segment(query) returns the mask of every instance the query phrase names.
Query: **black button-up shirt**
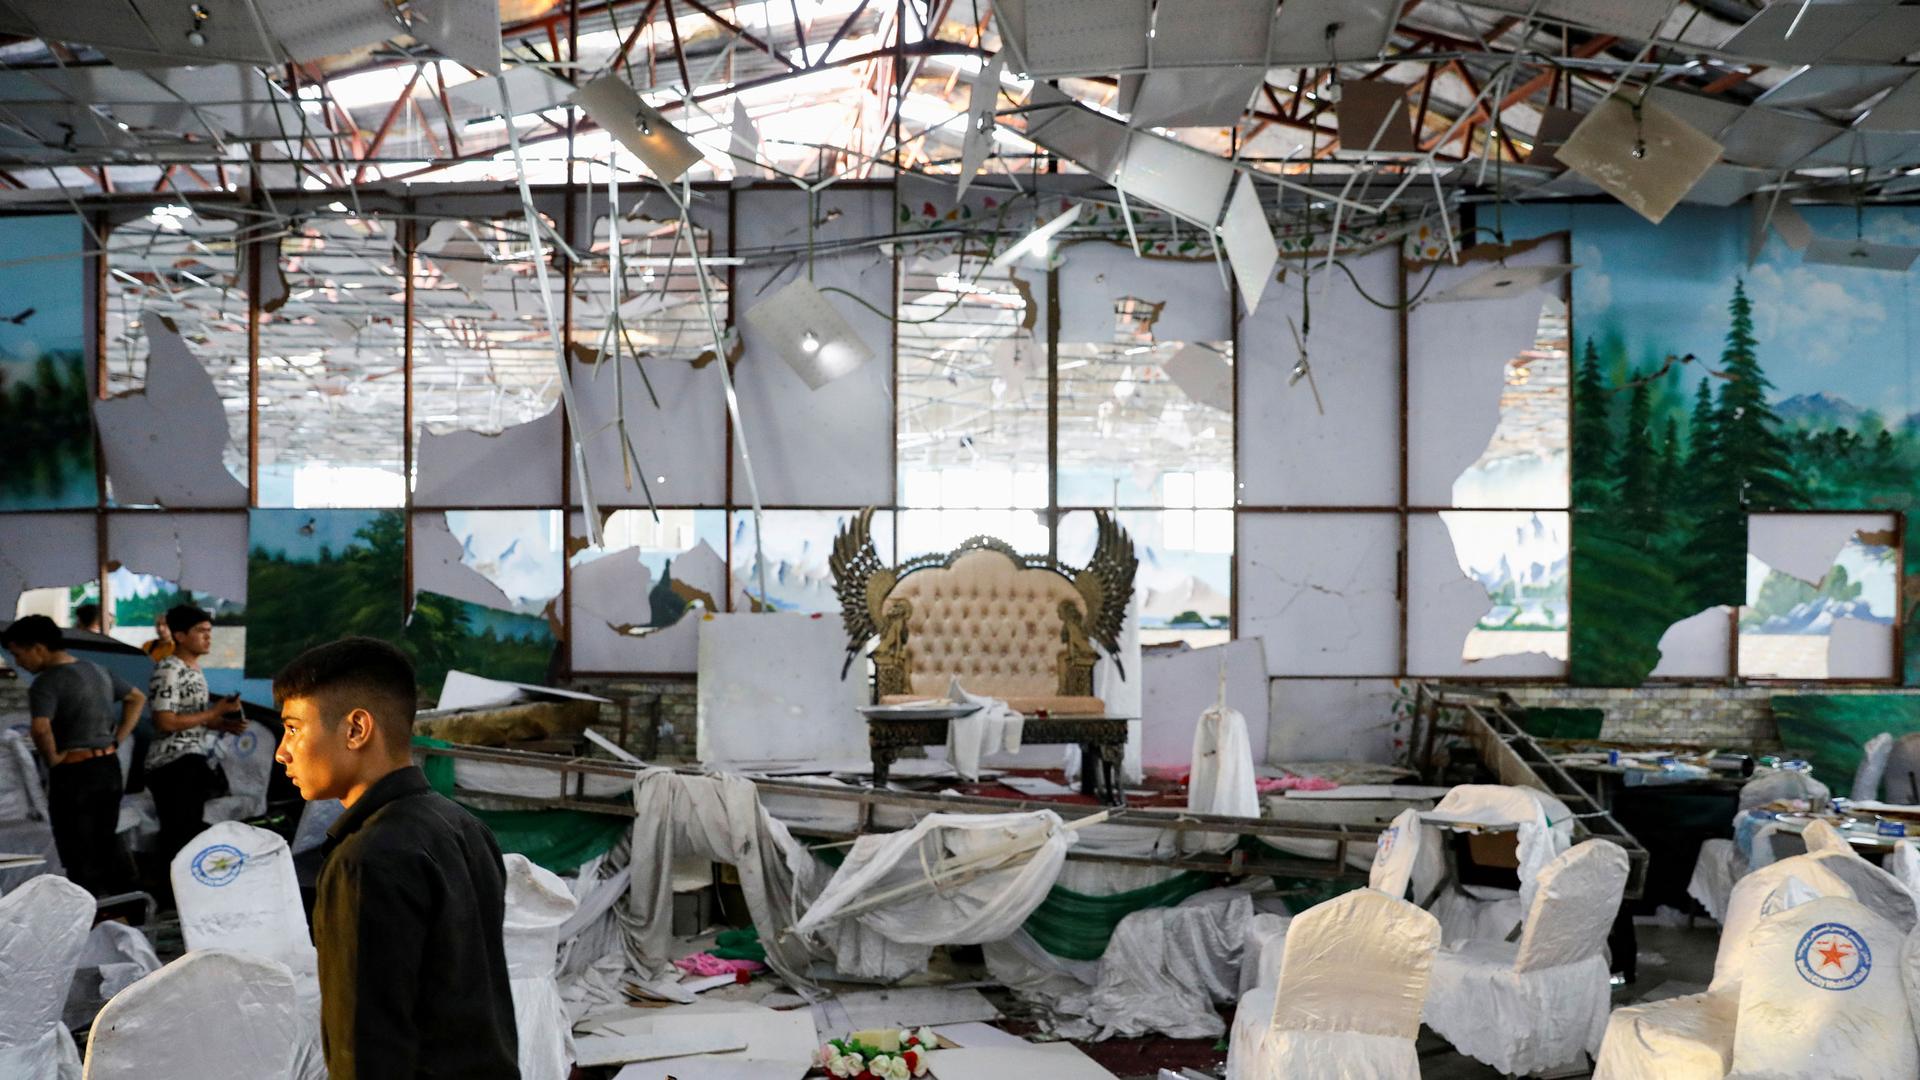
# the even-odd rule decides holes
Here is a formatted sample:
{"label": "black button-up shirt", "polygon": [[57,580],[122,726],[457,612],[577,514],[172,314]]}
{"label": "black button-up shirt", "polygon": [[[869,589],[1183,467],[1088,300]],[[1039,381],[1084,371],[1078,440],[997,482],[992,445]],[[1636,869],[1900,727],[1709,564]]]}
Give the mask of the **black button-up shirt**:
{"label": "black button-up shirt", "polygon": [[318,882],[313,922],[321,988],[323,1045],[331,1080],[416,1080],[442,1078],[518,1080],[517,1039],[502,933],[505,885],[501,854],[490,830],[454,803],[431,790],[422,771],[410,765],[377,781],[329,830],[328,854]]}

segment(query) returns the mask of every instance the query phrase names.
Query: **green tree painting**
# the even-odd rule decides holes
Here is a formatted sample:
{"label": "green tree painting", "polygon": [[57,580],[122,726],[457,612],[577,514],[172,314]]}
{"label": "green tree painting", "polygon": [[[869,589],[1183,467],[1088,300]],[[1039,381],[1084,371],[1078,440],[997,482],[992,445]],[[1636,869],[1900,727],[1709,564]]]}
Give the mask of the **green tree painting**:
{"label": "green tree painting", "polygon": [[270,677],[303,649],[346,635],[364,635],[399,642],[403,628],[405,576],[405,521],[396,510],[255,510],[250,513],[246,674],[251,677]]}

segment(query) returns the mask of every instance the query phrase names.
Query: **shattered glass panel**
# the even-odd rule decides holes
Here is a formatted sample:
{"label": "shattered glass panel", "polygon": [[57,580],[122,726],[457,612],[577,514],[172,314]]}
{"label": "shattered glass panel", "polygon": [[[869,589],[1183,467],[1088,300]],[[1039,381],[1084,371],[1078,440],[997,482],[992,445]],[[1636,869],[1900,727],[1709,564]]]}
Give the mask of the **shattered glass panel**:
{"label": "shattered glass panel", "polygon": [[115,225],[106,233],[105,346],[106,392],[111,395],[144,389],[149,352],[140,317],[149,311],[173,322],[197,360],[211,375],[224,410],[227,440],[223,459],[227,470],[242,481],[246,477],[248,354],[248,300],[235,244],[236,222],[198,215],[185,205],[160,205],[145,216]]}
{"label": "shattered glass panel", "polygon": [[[1122,511],[1116,516],[1133,539],[1139,563],[1134,583],[1140,606],[1140,631],[1142,645],[1179,641],[1201,646],[1222,643],[1230,639],[1234,520],[1230,509],[1201,509],[1197,510]],[[1059,560],[1069,567],[1084,566],[1095,552],[1095,516],[1089,511],[1073,511],[1062,516],[1059,532]]]}
{"label": "shattered glass panel", "polygon": [[[763,512],[761,546],[766,564],[766,590],[772,601],[763,603],[755,554],[755,532],[752,512],[738,510],[730,515],[732,610],[739,612],[762,609],[816,613],[838,613],[839,606],[829,560],[835,537],[856,512],[849,510],[772,510]],[[876,512],[871,519],[872,540],[878,557],[886,563],[894,560],[893,513]]]}
{"label": "shattered glass panel", "polygon": [[1535,343],[1506,363],[1498,425],[1482,456],[1453,483],[1453,505],[1461,507],[1528,507],[1561,508],[1569,505],[1569,448],[1570,426],[1569,365],[1569,325],[1567,305],[1559,296],[1548,296],[1541,311]]}
{"label": "shattered glass panel", "polygon": [[260,317],[259,505],[273,507],[392,507],[404,503],[404,279],[392,221],[334,212],[295,222],[280,243],[281,269],[287,280],[286,304]]}
{"label": "shattered glass panel", "polygon": [[897,454],[900,502],[918,506],[989,505],[975,502],[923,501],[925,476],[963,470],[1031,474],[1040,477],[1040,503],[1005,501],[991,504],[999,508],[1045,504],[1047,447],[1047,379],[1045,339],[1035,333],[1039,312],[1034,287],[1045,284],[1043,273],[1016,267],[985,267],[986,253],[970,247],[956,255],[950,246],[931,247],[902,261],[897,351]]}
{"label": "shattered glass panel", "polygon": [[1817,582],[1774,567],[1750,551],[1747,558],[1747,597],[1738,617],[1738,674],[1744,677],[1796,679],[1883,679],[1893,677],[1901,558],[1890,517],[1884,530],[1858,530],[1847,540]]}
{"label": "shattered glass panel", "polygon": [[[1233,361],[1231,342],[1161,343],[1062,343],[1059,348],[1058,461],[1059,504],[1063,506],[1163,506],[1162,479],[1168,473],[1233,472],[1233,427],[1230,374],[1224,382],[1225,398],[1169,374],[1169,367],[1187,348],[1198,348],[1230,366]],[[1172,370],[1184,370],[1183,365],[1207,357],[1190,355]]]}

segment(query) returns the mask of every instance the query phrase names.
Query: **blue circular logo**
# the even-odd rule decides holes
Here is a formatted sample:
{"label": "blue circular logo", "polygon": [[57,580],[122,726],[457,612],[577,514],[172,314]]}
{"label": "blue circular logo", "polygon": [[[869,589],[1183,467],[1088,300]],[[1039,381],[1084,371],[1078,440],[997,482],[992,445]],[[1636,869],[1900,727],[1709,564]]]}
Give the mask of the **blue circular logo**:
{"label": "blue circular logo", "polygon": [[1867,980],[1872,960],[1869,947],[1861,935],[1844,924],[1830,922],[1813,926],[1801,939],[1795,952],[1795,966],[1801,977],[1810,984],[1828,990],[1851,990]]}
{"label": "blue circular logo", "polygon": [[231,883],[241,873],[246,861],[246,855],[237,848],[228,844],[214,844],[198,852],[192,860],[190,868],[193,877],[202,884],[217,887]]}
{"label": "blue circular logo", "polygon": [[253,728],[249,726],[247,730],[235,737],[235,749],[238,756],[244,757],[252,755],[258,743],[258,738]]}
{"label": "blue circular logo", "polygon": [[1395,844],[1399,828],[1394,824],[1378,835],[1375,863],[1377,864],[1385,861],[1389,856]]}

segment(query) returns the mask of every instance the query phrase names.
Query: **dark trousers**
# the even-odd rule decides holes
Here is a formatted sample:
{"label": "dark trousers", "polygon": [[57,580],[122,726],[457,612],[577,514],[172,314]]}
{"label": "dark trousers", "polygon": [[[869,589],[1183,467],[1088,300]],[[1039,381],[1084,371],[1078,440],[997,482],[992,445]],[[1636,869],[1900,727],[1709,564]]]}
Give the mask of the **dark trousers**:
{"label": "dark trousers", "polygon": [[228,793],[224,774],[203,755],[187,755],[146,773],[146,783],[153,796],[160,827],[158,839],[159,853],[163,863],[170,863],[173,857],[205,829],[204,808],[207,800]]}
{"label": "dark trousers", "polygon": [[116,832],[122,789],[122,778],[118,756],[108,755],[76,763],[54,766],[49,771],[48,798],[54,842],[69,879],[101,897],[130,890],[131,872]]}

